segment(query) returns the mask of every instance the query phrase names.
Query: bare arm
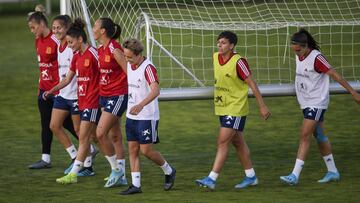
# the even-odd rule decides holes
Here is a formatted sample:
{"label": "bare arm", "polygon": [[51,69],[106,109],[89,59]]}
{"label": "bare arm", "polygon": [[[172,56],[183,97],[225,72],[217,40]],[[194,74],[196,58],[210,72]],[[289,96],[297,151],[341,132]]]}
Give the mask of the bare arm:
{"label": "bare arm", "polygon": [[360,94],[353,89],[344,78],[333,69],[331,69],[325,73],[330,76],[330,77],[341,85],[352,95],[354,100],[360,105]]}
{"label": "bare arm", "polygon": [[74,73],[73,71],[69,70],[66,76],[63,80],[59,81],[61,82],[59,83],[50,90],[45,92],[44,95],[46,97],[63,88],[69,84],[72,80],[75,75],[75,71]]}
{"label": "bare arm", "polygon": [[117,48],[117,49],[114,50],[113,54],[116,61],[121,67],[124,72],[127,73],[127,63],[125,59],[124,54],[121,50]]}
{"label": "bare arm", "polygon": [[160,93],[160,88],[158,82],[153,82],[150,84],[150,88],[151,90],[148,96],[138,104],[134,106],[130,109],[130,114],[135,115],[137,115],[143,108],[145,106],[155,99]]}
{"label": "bare arm", "polygon": [[257,85],[254,80],[253,80],[251,75],[245,79],[245,80],[251,89],[257,101],[260,111],[260,113],[263,119],[266,120],[268,119],[271,114],[264,102],[263,98],[259,90]]}

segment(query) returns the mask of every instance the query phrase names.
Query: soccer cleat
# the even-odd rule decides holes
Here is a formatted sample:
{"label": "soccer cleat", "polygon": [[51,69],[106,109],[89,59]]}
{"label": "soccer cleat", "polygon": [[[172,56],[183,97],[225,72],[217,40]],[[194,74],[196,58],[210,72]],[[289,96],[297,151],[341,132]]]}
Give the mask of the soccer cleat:
{"label": "soccer cleat", "polygon": [[127,195],[139,193],[142,193],[141,187],[138,187],[131,185],[130,184],[129,188],[124,191],[123,191],[119,194],[123,195]]}
{"label": "soccer cleat", "polygon": [[77,183],[77,175],[75,173],[71,173],[71,172],[66,175],[60,178],[56,179],[56,182],[59,183],[64,184],[68,184]]}
{"label": "soccer cleat", "polygon": [[208,189],[214,190],[215,188],[216,181],[212,180],[211,178],[207,176],[208,177],[202,178],[204,179],[199,179],[195,181],[198,186],[203,187],[210,188]]}
{"label": "soccer cleat", "polygon": [[337,172],[332,172],[328,171],[324,177],[320,180],[317,181],[320,183],[327,183],[333,181],[339,181],[340,179],[340,174]]}
{"label": "soccer cleat", "polygon": [[165,175],[164,191],[165,190],[166,191],[170,190],[173,186],[175,181],[176,173],[176,169],[172,167],[171,166],[172,170],[172,173],[168,175]]}
{"label": "soccer cleat", "polygon": [[65,169],[64,172],[65,175],[69,173],[71,170],[73,166],[74,162],[75,159],[73,159],[69,166],[67,166],[69,167]]}
{"label": "soccer cleat", "polygon": [[116,186],[123,186],[128,185],[128,183],[124,175],[123,177],[118,180],[116,184]]}
{"label": "soccer cleat", "polygon": [[108,188],[118,186],[117,183],[119,180],[120,179],[124,176],[124,174],[122,170],[116,171],[117,170],[112,170],[111,174],[110,174],[109,178],[104,186],[104,187]]}
{"label": "soccer cleat", "polygon": [[297,185],[298,183],[298,179],[292,172],[290,175],[286,176],[280,176],[280,180],[284,183],[288,184],[294,186],[292,185]]}
{"label": "soccer cleat", "polygon": [[51,163],[48,163],[42,160],[40,160],[36,162],[35,163],[28,166],[29,169],[44,169],[53,167],[51,165]]}
{"label": "soccer cleat", "polygon": [[245,188],[249,186],[254,186],[258,184],[258,180],[256,176],[252,176],[254,177],[249,178],[251,177],[245,177],[242,182],[236,185],[235,186],[236,189],[240,189]]}
{"label": "soccer cleat", "polygon": [[94,172],[92,167],[91,166],[89,167],[85,167],[80,170],[77,174],[78,178],[79,177],[94,176],[95,174],[95,172]]}
{"label": "soccer cleat", "polygon": [[102,180],[106,181],[110,178],[108,177],[106,177]]}

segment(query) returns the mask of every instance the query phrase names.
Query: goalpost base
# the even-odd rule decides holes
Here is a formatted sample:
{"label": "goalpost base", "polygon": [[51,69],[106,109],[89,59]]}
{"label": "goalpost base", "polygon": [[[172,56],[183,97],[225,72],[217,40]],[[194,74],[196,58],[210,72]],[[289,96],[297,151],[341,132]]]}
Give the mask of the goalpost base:
{"label": "goalpost base", "polygon": [[[163,101],[189,100],[213,99],[213,91],[214,93],[213,87],[204,87],[200,88],[162,88],[160,94],[159,99]],[[288,84],[279,85],[277,84],[275,85],[269,84],[267,85],[260,85],[258,86],[262,96],[264,97],[285,96],[296,96],[295,89],[294,85]],[[346,94],[349,92],[337,83],[330,83],[329,88],[331,94]],[[360,92],[360,82],[348,82],[356,91]],[[252,97],[254,96],[251,90],[249,90],[249,96]]]}

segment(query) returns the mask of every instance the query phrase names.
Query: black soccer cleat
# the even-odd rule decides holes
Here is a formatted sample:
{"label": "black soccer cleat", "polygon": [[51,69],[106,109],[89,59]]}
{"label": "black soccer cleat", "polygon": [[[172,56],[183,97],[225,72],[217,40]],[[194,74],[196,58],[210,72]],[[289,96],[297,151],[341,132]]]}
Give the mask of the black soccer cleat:
{"label": "black soccer cleat", "polygon": [[173,186],[175,181],[176,173],[176,169],[172,167],[171,166],[172,170],[172,173],[169,175],[165,175],[165,179],[164,190],[166,191],[170,190]]}
{"label": "black soccer cleat", "polygon": [[29,169],[45,169],[53,167],[51,165],[51,163],[48,163],[42,160],[40,160],[36,162],[35,163],[28,166]]}
{"label": "black soccer cleat", "polygon": [[141,187],[138,187],[131,185],[130,184],[129,188],[124,191],[121,192],[120,195],[129,195],[133,194],[142,193]]}

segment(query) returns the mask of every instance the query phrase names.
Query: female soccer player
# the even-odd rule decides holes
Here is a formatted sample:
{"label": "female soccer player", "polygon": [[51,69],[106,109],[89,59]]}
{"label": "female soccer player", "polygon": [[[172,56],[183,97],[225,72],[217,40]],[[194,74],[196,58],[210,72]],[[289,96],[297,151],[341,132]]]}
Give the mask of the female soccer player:
{"label": "female soccer player", "polygon": [[335,164],[329,139],[324,133],[324,114],[328,106],[329,100],[329,76],[334,80],[341,84],[344,88],[352,94],[354,100],[360,105],[360,95],[334,70],[320,51],[319,45],[308,31],[304,29],[301,29],[291,37],[291,47],[296,55],[296,69],[295,86],[297,98],[304,117],[300,135],[300,142],[298,150],[297,157],[294,168],[291,174],[287,176],[281,176],[280,180],[288,184],[293,185],[298,184],[299,176],[304,164],[310,145],[311,139],[311,135],[313,135],[317,141],[320,152],[327,167],[328,171],[323,178],[318,181],[320,183],[326,183],[332,181],[340,181],[340,175]]}
{"label": "female soccer player", "polygon": [[[65,174],[69,173],[72,167],[73,161],[75,160],[77,153],[77,149],[69,138],[64,131],[62,127],[65,119],[70,115],[72,119],[74,128],[77,134],[79,134],[80,122],[80,118],[77,97],[77,86],[76,77],[74,77],[68,85],[59,91],[59,93],[56,98],[55,96],[50,125],[51,130],[57,137],[68,153],[72,160],[71,164],[64,172]],[[53,21],[52,30],[54,34],[60,42],[57,50],[58,54],[59,76],[61,81],[65,78],[68,71],[69,71],[70,65],[73,55],[73,51],[67,44],[66,37],[66,33],[72,24],[71,19],[68,15],[60,15],[55,17]],[[85,170],[82,171],[77,175],[84,176],[88,175],[93,173],[85,169],[91,166],[92,158],[93,157],[89,157],[90,160],[84,162]],[[96,149],[92,147],[93,153],[96,154]]]}
{"label": "female soccer player", "polygon": [[[35,44],[37,52],[37,56],[39,64],[40,72],[38,96],[38,104],[41,120],[41,124],[42,156],[41,160],[28,166],[31,169],[36,169],[51,168],[51,161],[50,157],[52,138],[52,134],[50,127],[51,114],[53,106],[53,97],[47,98],[47,99],[43,97],[44,92],[54,87],[59,81],[57,55],[57,48],[59,44],[59,40],[55,36],[48,27],[48,23],[46,17],[42,12],[36,11],[31,14],[28,19],[28,25],[31,31],[35,36]],[[77,136],[72,124],[71,118],[68,116],[64,123],[64,127],[70,131],[76,138]],[[53,92],[56,94],[59,92]]]}
{"label": "female soccer player", "polygon": [[66,38],[68,45],[75,53],[71,62],[70,68],[65,78],[57,85],[45,94],[46,95],[51,94],[65,87],[70,84],[75,75],[77,76],[78,93],[78,104],[80,112],[80,120],[81,118],[79,136],[79,149],[71,171],[65,176],[56,180],[59,183],[65,184],[76,183],[77,181],[77,173],[83,168],[85,159],[90,151],[90,138],[95,135],[96,124],[100,116],[99,106],[98,105],[99,93],[98,83],[99,79],[98,64],[98,57],[96,49],[87,44],[87,37],[84,28],[84,24],[81,19],[76,19],[73,25],[69,29],[66,34]]}
{"label": "female soccer player", "polygon": [[196,183],[200,186],[214,190],[217,178],[226,160],[228,152],[228,146],[231,142],[236,149],[238,158],[245,170],[246,176],[243,181],[234,187],[239,189],[258,184],[258,180],[255,174],[250,157],[250,152],[243,135],[246,118],[249,112],[248,101],[248,90],[250,86],[259,106],[262,118],[266,120],[270,116],[270,112],[265,104],[258,88],[255,82],[252,78],[247,61],[237,53],[233,51],[237,43],[237,37],[235,33],[228,31],[224,31],[218,36],[217,40],[218,52],[214,53],[213,57],[215,86],[214,91],[215,114],[219,116],[220,124],[220,129],[217,142],[217,151],[212,170],[208,176],[202,179],[196,180]]}
{"label": "female soccer player", "polygon": [[132,180],[132,185],[126,190],[120,193],[123,195],[141,193],[141,181],[139,151],[156,164],[161,167],[165,175],[165,179],[164,190],[170,190],[174,184],[176,172],[175,168],[171,167],[158,151],[156,151],[152,145],[159,142],[157,130],[158,127],[159,117],[158,96],[160,92],[158,79],[156,73],[156,69],[149,59],[142,56],[143,47],[140,41],[136,39],[131,39],[124,42],[124,54],[128,63],[127,68],[127,73],[129,93],[128,107],[126,115],[127,116],[126,125],[126,133],[128,144],[129,156]]}
{"label": "female soccer player", "polygon": [[[114,149],[103,148],[102,151],[108,154],[113,154],[115,148],[116,156],[111,158],[117,160],[125,174],[125,168],[124,149],[122,141],[122,137],[119,120],[127,107],[128,93],[128,87],[126,73],[126,62],[123,54],[123,50],[120,44],[116,40],[121,35],[121,27],[113,22],[110,18],[99,18],[95,23],[93,29],[94,37],[100,44],[98,49],[100,74],[100,104],[102,112],[97,128],[96,133],[98,141],[104,144],[109,141],[107,137],[108,132],[112,138]],[[126,186],[127,182],[124,174],[117,184]]]}

